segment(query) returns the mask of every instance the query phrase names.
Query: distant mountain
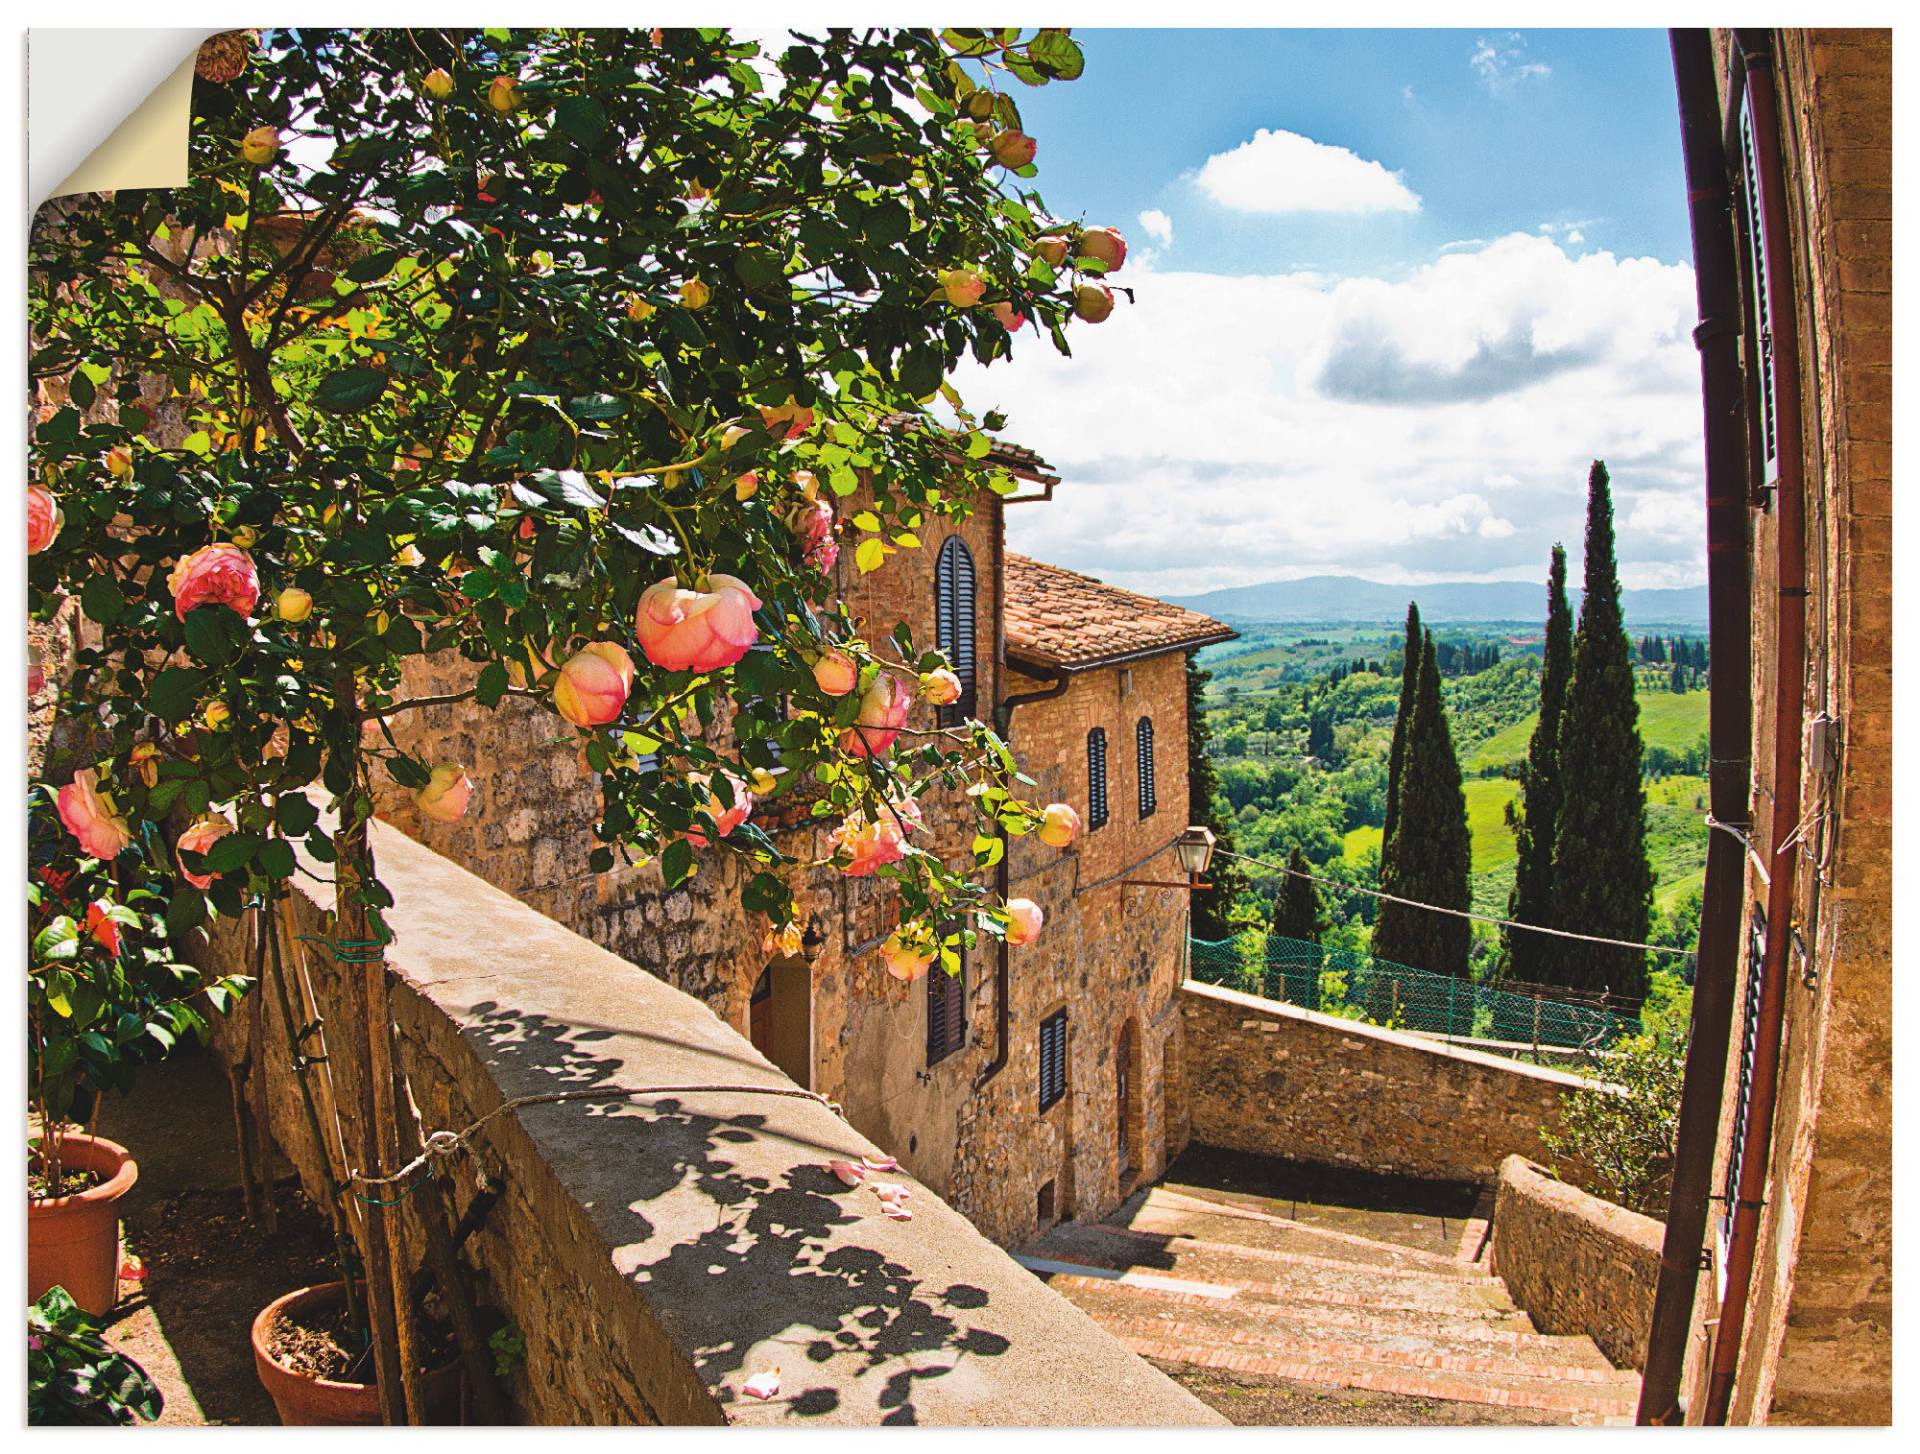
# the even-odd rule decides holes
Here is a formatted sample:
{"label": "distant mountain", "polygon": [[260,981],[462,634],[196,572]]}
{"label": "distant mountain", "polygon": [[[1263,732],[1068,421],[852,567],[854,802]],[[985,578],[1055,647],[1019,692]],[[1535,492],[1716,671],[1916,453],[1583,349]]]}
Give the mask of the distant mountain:
{"label": "distant mountain", "polygon": [[[1389,622],[1403,620],[1409,600],[1418,603],[1422,620],[1433,623],[1481,621],[1528,622],[1545,620],[1545,582],[1442,582],[1419,585],[1387,584],[1352,576],[1328,575],[1217,590],[1196,595],[1168,597],[1173,603],[1233,622]],[[1624,613],[1631,624],[1706,627],[1707,594],[1705,585],[1691,588],[1623,590]],[[1579,591],[1572,592],[1577,612]]]}

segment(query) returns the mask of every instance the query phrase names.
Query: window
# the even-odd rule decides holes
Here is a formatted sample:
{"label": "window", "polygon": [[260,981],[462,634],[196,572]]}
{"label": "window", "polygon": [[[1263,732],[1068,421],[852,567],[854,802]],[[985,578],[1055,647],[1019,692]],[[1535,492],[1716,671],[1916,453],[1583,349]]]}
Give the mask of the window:
{"label": "window", "polygon": [[954,726],[975,715],[977,700],[976,627],[976,575],[973,559],[964,541],[956,535],[947,537],[938,554],[935,579],[935,612],[936,646],[948,659],[963,688],[960,696],[954,703],[937,709],[937,724],[942,727]]}
{"label": "window", "polygon": [[1154,761],[1154,734],[1151,719],[1144,716],[1137,721],[1136,732],[1139,815],[1142,819],[1152,816],[1157,806]]}
{"label": "window", "polygon": [[1067,1012],[1063,1008],[1044,1019],[1040,1027],[1039,1054],[1040,1089],[1039,1108],[1043,1113],[1063,1098],[1066,1086],[1066,1044]]}
{"label": "window", "polygon": [[[1745,998],[1735,1096],[1735,1111],[1724,1181],[1721,1236],[1723,1242],[1730,1237],[1737,1208],[1744,1147],[1754,1080],[1754,1061],[1757,1049],[1759,1011],[1766,984],[1765,944],[1766,940],[1766,918],[1762,906],[1754,902],[1750,907]],[[1725,1257],[1718,1259],[1724,1279]]]}
{"label": "window", "polygon": [[927,975],[927,1065],[931,1067],[966,1045],[965,955],[963,947],[960,951],[960,967],[956,973],[947,975],[937,958]]}
{"label": "window", "polygon": [[1088,772],[1089,787],[1088,798],[1089,811],[1088,824],[1089,831],[1098,829],[1108,821],[1107,760],[1107,743],[1104,729],[1097,727],[1089,732],[1087,740]]}
{"label": "window", "polygon": [[1743,95],[1739,115],[1739,179],[1736,188],[1736,210],[1743,264],[1742,277],[1746,318],[1745,346],[1751,427],[1750,444],[1754,488],[1761,491],[1777,482],[1779,465],[1776,409],[1773,322],[1770,313],[1767,239],[1752,112]]}

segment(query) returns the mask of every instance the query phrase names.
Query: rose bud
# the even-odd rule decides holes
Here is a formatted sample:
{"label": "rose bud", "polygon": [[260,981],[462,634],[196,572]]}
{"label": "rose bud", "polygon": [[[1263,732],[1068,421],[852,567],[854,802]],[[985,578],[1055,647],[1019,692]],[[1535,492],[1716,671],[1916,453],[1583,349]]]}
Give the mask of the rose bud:
{"label": "rose bud", "polygon": [[1038,937],[1044,922],[1044,913],[1035,901],[1025,898],[1016,898],[1007,901],[1006,907],[1008,918],[1006,941],[1011,946],[1019,947],[1031,942]]}
{"label": "rose bud", "polygon": [[210,730],[222,730],[231,719],[231,710],[224,701],[215,700],[208,703],[202,712],[202,720]]}
{"label": "rose bud", "polygon": [[1007,168],[1016,169],[1032,162],[1037,152],[1037,143],[1035,139],[1017,130],[1009,129],[996,134],[988,146],[994,161]]}
{"label": "rose bud", "polygon": [[1110,316],[1114,306],[1114,298],[1110,289],[1098,283],[1082,282],[1073,289],[1073,310],[1076,316],[1089,323],[1100,323]]}
{"label": "rose bud", "polygon": [[52,544],[57,537],[63,524],[63,514],[53,494],[42,485],[36,482],[27,487],[28,522],[27,531],[27,550],[29,555],[38,554]]}
{"label": "rose bud", "polygon": [[898,673],[882,669],[861,698],[860,710],[854,724],[841,733],[841,750],[854,757],[876,757],[887,752],[907,722],[913,695]]}
{"label": "rose bud", "polygon": [[258,543],[259,535],[258,531],[252,526],[243,525],[235,528],[231,533],[233,544],[244,550],[250,550]]}
{"label": "rose bud", "polygon": [[248,164],[263,168],[274,160],[280,149],[280,136],[275,128],[263,125],[250,131],[243,137],[240,147],[241,156]]}
{"label": "rose bud", "polygon": [[168,585],[174,597],[177,617],[184,621],[190,611],[199,606],[210,604],[226,606],[244,617],[250,614],[259,597],[260,583],[256,567],[246,551],[230,543],[215,543],[193,552],[176,564],[168,578]]}
{"label": "rose bud", "polygon": [[488,103],[497,113],[508,114],[518,110],[523,102],[516,76],[499,75],[491,82],[488,92]]}
{"label": "rose bud", "polygon": [[744,583],[731,576],[716,573],[709,578],[710,589],[704,592],[681,589],[671,576],[650,587],[640,598],[636,628],[642,651],[653,664],[668,670],[716,671],[735,664],[758,639],[758,629],[751,616],[763,604]]}
{"label": "rose bud", "polygon": [[425,565],[425,557],[415,544],[409,543],[394,555],[395,563],[411,568],[417,568]]}
{"label": "rose bud", "polygon": [[415,803],[424,817],[437,822],[448,823],[457,821],[464,816],[469,805],[473,787],[463,768],[457,764],[441,764],[432,769],[429,784],[413,792]]}
{"label": "rose bud", "polygon": [[157,745],[151,742],[142,742],[134,746],[130,755],[130,765],[146,787],[153,788],[158,782],[161,753]]}
{"label": "rose bud", "polygon": [[301,588],[289,586],[280,591],[275,598],[275,613],[281,620],[295,624],[303,622],[310,617],[313,607],[313,597]]}
{"label": "rose bud", "polygon": [[963,693],[963,686],[956,673],[944,667],[921,674],[921,695],[934,706],[948,706],[958,701]]}
{"label": "rose bud", "polygon": [[681,305],[690,311],[697,311],[707,305],[711,297],[711,291],[708,285],[698,279],[690,279],[682,284],[680,291]]}
{"label": "rose bud", "polygon": [[756,767],[752,769],[748,784],[752,793],[757,796],[763,796],[773,793],[778,785],[778,777],[770,770]]}
{"label": "rose bud", "polygon": [[1035,253],[1056,270],[1065,263],[1069,253],[1069,244],[1065,236],[1050,234],[1037,239],[1035,246]]}
{"label": "rose bud", "polygon": [[431,98],[437,101],[444,101],[452,94],[454,87],[453,77],[443,68],[437,67],[427,73],[424,79],[424,89]]}
{"label": "rose bud", "polygon": [[1057,801],[1045,807],[1036,835],[1040,841],[1050,846],[1063,849],[1071,845],[1081,830],[1081,817],[1071,805]]}
{"label": "rose bud", "polygon": [[743,503],[753,497],[758,490],[759,480],[757,472],[749,471],[737,478],[734,487],[736,500]]}
{"label": "rose bud", "polygon": [[836,648],[829,648],[821,653],[812,664],[812,672],[816,683],[825,694],[835,697],[845,696],[858,685],[859,666],[851,656]]}
{"label": "rose bud", "polygon": [[935,956],[935,951],[906,941],[897,930],[882,946],[881,953],[886,971],[897,979],[907,982],[917,981],[926,974]]}
{"label": "rose bud", "polygon": [[[732,796],[732,806],[723,805],[717,793],[711,791],[709,778],[704,774],[690,775],[689,782],[706,791],[702,807],[713,820],[719,837],[726,838],[751,815],[754,799],[745,782],[732,773],[723,771],[721,775],[727,780]],[[706,846],[709,840],[704,832],[696,827],[686,833],[687,840],[696,846]]]}
{"label": "rose bud", "polygon": [[1009,333],[1016,331],[1026,322],[1026,316],[1015,308],[1011,301],[1003,300],[992,305],[989,311],[994,318]]}
{"label": "rose bud", "polygon": [[1127,244],[1122,234],[1115,229],[1104,227],[1087,228],[1081,235],[1077,255],[1101,263],[1108,273],[1119,270],[1123,265],[1127,251]]}
{"label": "rose bud", "polygon": [[97,773],[91,769],[76,771],[69,785],[58,790],[56,802],[59,817],[89,856],[105,861],[113,858],[132,842],[132,832],[126,819],[118,813],[109,795],[99,790]]}
{"label": "rose bud", "polygon": [[823,574],[830,572],[837,559],[839,547],[834,535],[834,513],[831,506],[824,501],[814,499],[812,503],[801,507],[789,518],[789,527],[802,545],[805,562]]}
{"label": "rose bud", "polygon": [[115,446],[107,451],[104,462],[112,478],[124,480],[133,474],[133,463],[131,450],[126,446]]}
{"label": "rose bud", "polygon": [[182,853],[187,852],[205,854],[217,840],[235,831],[232,823],[220,815],[209,815],[196,821],[181,833],[176,845],[176,855],[182,875],[193,887],[205,891],[220,874],[209,872],[196,874],[187,868]]}
{"label": "rose bud", "polygon": [[642,323],[656,311],[656,306],[640,295],[629,295],[626,311],[626,315],[631,322]]}
{"label": "rose bud", "polygon": [[902,797],[887,809],[882,809],[877,819],[869,821],[863,812],[852,812],[829,837],[833,855],[846,854],[848,861],[841,871],[845,877],[869,877],[880,867],[900,861],[906,854],[906,834],[922,827],[923,821],[917,800]]}
{"label": "rose bud", "polygon": [[629,695],[635,676],[635,668],[628,653],[613,641],[597,641],[585,646],[561,665],[553,686],[554,707],[564,719],[581,728],[593,728],[617,720]]}
{"label": "rose bud", "polygon": [[947,271],[940,275],[940,282],[948,302],[956,308],[968,308],[978,303],[986,289],[986,282],[977,273],[969,269],[960,268]]}
{"label": "rose bud", "polygon": [[723,451],[731,450],[740,440],[746,437],[751,432],[746,428],[739,425],[733,425],[723,431],[720,441],[720,446]]}

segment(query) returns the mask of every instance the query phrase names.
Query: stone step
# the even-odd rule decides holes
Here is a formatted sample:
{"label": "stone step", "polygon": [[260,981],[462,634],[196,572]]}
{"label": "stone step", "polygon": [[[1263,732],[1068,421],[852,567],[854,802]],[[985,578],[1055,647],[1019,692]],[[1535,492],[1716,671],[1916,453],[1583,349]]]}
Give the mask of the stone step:
{"label": "stone step", "polygon": [[1601,1383],[1536,1370],[1479,1371],[1454,1367],[1422,1366],[1335,1355],[1328,1348],[1217,1338],[1198,1330],[1187,1336],[1178,1335],[1179,1324],[1142,1320],[1138,1323],[1107,1322],[1106,1326],[1131,1352],[1160,1361],[1224,1369],[1246,1374],[1449,1401],[1534,1409],[1601,1422],[1632,1422],[1637,1402],[1637,1377],[1630,1385]]}
{"label": "stone step", "polygon": [[1108,1218],[1109,1223],[1156,1234],[1184,1234],[1203,1239],[1396,1269],[1429,1270],[1439,1275],[1461,1276],[1462,1263],[1452,1254],[1427,1251],[1299,1221],[1248,1207],[1214,1200],[1188,1192],[1155,1187]]}
{"label": "stone step", "polygon": [[1095,1224],[1063,1223],[1026,1250],[1033,1255],[1122,1270],[1128,1269],[1285,1295],[1308,1294],[1319,1300],[1359,1300],[1359,1304],[1422,1308],[1488,1316],[1518,1312],[1501,1283],[1476,1267],[1438,1271],[1395,1269],[1175,1235],[1169,1236]]}
{"label": "stone step", "polygon": [[1209,1336],[1271,1349],[1325,1349],[1347,1356],[1420,1366],[1452,1367],[1468,1371],[1530,1370],[1580,1381],[1602,1383],[1637,1382],[1637,1375],[1618,1372],[1590,1339],[1583,1336],[1551,1336],[1490,1326],[1477,1321],[1307,1305],[1281,1306],[1244,1297],[1216,1297],[1152,1288],[1129,1282],[1055,1274],[1047,1280],[1102,1324],[1136,1324],[1143,1318],[1180,1329],[1167,1335],[1179,1340],[1190,1336],[1188,1329],[1207,1329]]}

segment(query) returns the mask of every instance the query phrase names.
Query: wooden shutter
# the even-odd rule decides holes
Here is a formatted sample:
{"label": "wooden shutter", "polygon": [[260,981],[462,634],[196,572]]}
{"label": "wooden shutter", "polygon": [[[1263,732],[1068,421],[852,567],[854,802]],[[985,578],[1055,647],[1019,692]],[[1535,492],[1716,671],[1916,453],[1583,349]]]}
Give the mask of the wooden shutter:
{"label": "wooden shutter", "polygon": [[1095,727],[1088,733],[1087,744],[1089,792],[1088,797],[1088,831],[1101,828],[1108,820],[1107,751],[1106,735],[1103,728]]}
{"label": "wooden shutter", "polygon": [[1746,317],[1745,343],[1748,384],[1752,486],[1758,493],[1778,482],[1779,452],[1773,325],[1770,309],[1767,242],[1752,114],[1743,94],[1739,112],[1740,178],[1736,190],[1736,209],[1744,265],[1742,276]]}
{"label": "wooden shutter", "polygon": [[959,971],[951,975],[944,972],[937,960],[927,976],[928,993],[927,1010],[927,1065],[933,1066],[966,1044],[965,954],[963,949]]}
{"label": "wooden shutter", "polygon": [[937,709],[937,723],[943,727],[954,726],[977,714],[976,596],[977,581],[973,557],[963,540],[956,535],[947,537],[940,550],[935,574],[935,623],[937,648],[947,657],[962,686],[961,696],[954,703]]}
{"label": "wooden shutter", "polygon": [[1766,916],[1760,904],[1750,904],[1748,966],[1730,1151],[1726,1166],[1722,1211],[1722,1238],[1730,1237],[1735,1213],[1753,1085],[1760,1003],[1765,987]]}
{"label": "wooden shutter", "polygon": [[1139,816],[1144,819],[1152,815],[1157,805],[1154,756],[1154,733],[1151,719],[1144,716],[1137,721],[1136,733]]}
{"label": "wooden shutter", "polygon": [[1039,1109],[1043,1112],[1059,1101],[1064,1095],[1066,1083],[1066,1041],[1067,1011],[1062,1009],[1047,1017],[1040,1026],[1039,1061],[1040,1100]]}

